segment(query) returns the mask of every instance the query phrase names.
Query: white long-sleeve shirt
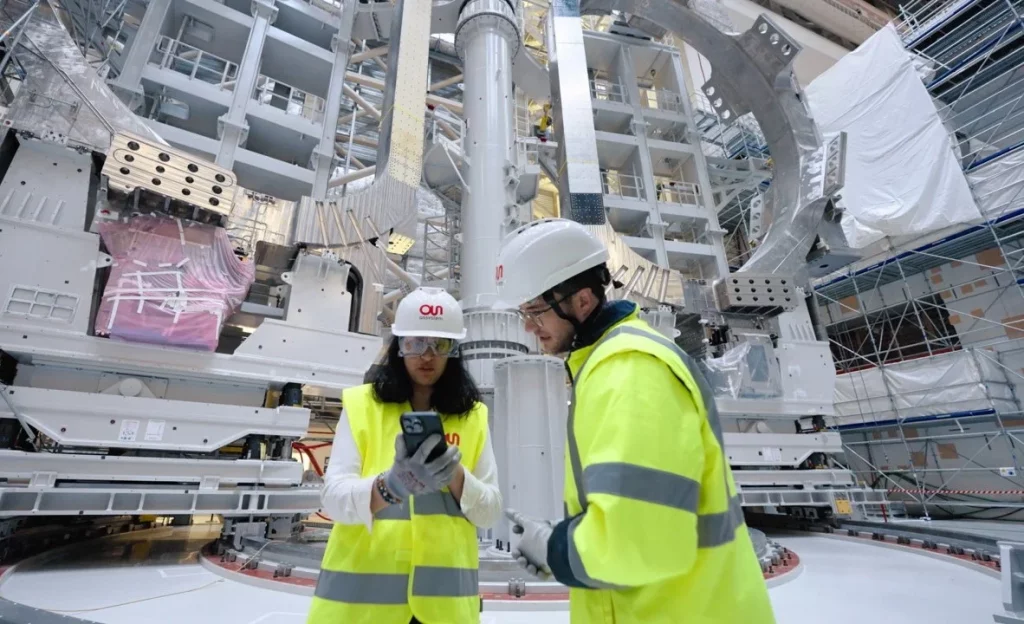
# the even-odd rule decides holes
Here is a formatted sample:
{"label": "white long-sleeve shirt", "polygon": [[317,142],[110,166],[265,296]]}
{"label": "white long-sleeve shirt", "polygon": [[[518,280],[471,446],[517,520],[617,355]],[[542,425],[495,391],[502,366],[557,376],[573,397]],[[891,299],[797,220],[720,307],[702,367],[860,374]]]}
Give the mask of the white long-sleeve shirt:
{"label": "white long-sleeve shirt", "polygon": [[[370,509],[375,476],[361,478],[362,457],[352,435],[346,412],[342,410],[336,431],[321,497],[323,511],[337,524],[362,524],[372,531],[373,516]],[[489,434],[474,470],[465,470],[465,478],[460,505],[464,516],[477,527],[486,528],[493,526],[499,519],[502,509],[502,497],[499,489],[497,469]]]}

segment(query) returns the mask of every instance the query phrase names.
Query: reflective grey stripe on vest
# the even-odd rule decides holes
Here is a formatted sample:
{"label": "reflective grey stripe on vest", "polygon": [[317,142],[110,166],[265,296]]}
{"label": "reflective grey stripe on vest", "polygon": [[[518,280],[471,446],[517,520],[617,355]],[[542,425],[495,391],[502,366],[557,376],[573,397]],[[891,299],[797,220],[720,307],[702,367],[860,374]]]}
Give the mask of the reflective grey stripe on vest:
{"label": "reflective grey stripe on vest", "polygon": [[419,566],[415,568],[412,591],[413,596],[432,597],[461,597],[478,595],[479,589],[478,573],[476,569]]}
{"label": "reflective grey stripe on vest", "polygon": [[[674,343],[663,336],[627,326],[614,329],[598,341],[574,377],[567,427],[568,450],[580,508],[585,512],[588,506],[587,493],[606,493],[637,500],[673,507],[696,514],[700,485],[687,477],[624,463],[595,464],[583,470],[574,430],[576,387],[590,358],[604,342],[622,334],[629,334],[652,340],[672,350],[691,374],[704,402],[708,422],[723,452],[724,475],[728,475],[722,432],[712,390],[691,358]],[[734,537],[736,528],[743,523],[742,506],[738,497],[731,497],[726,512],[698,515],[698,547],[711,547],[729,543]],[[574,573],[580,578],[588,578],[574,543],[570,536],[569,554]],[[728,494],[728,480],[726,476],[725,490]]]}
{"label": "reflective grey stripe on vest", "polygon": [[588,466],[583,473],[583,484],[587,494],[610,494],[622,497],[675,508],[697,514],[700,487],[699,483],[687,477],[655,469],[624,463],[599,463]]}
{"label": "reflective grey stripe on vest", "polygon": [[[321,569],[314,596],[322,599],[353,604],[394,605],[408,603],[409,576],[404,574],[383,574],[331,571]],[[423,566],[415,568],[413,575],[412,595],[426,597],[462,597],[479,595],[478,572],[474,569]]]}
{"label": "reflective grey stripe on vest", "polygon": [[408,600],[408,575],[400,574],[370,574],[332,571],[321,569],[314,595],[319,598],[339,602],[358,604],[368,604],[387,605],[406,604]]}
{"label": "reflective grey stripe on vest", "polygon": [[374,520],[410,520],[410,515],[407,501],[397,505],[389,505],[377,511],[374,515]]}
{"label": "reflective grey stripe on vest", "polygon": [[418,515],[430,516],[428,515],[445,515],[453,517],[464,518],[463,513],[459,504],[450,492],[438,492],[436,493],[414,497],[413,501],[415,513]]}
{"label": "reflective grey stripe on vest", "polygon": [[615,585],[603,582],[593,578],[588,574],[576,547],[575,538],[575,532],[583,516],[579,515],[570,521],[568,529],[568,557],[571,570],[576,579],[588,586],[594,589],[625,589],[625,587]]}
{"label": "reflective grey stripe on vest", "polygon": [[728,508],[726,512],[699,515],[697,526],[699,548],[710,548],[730,543],[735,537],[736,530],[743,524],[744,520],[741,501],[738,495],[730,498]]}
{"label": "reflective grey stripe on vest", "polygon": [[[461,508],[450,492],[438,492],[414,497],[415,514],[424,516],[439,515],[444,515],[453,517],[464,518]],[[404,502],[399,505],[390,505],[378,511],[373,517],[377,520],[409,520],[410,516],[408,503]]]}

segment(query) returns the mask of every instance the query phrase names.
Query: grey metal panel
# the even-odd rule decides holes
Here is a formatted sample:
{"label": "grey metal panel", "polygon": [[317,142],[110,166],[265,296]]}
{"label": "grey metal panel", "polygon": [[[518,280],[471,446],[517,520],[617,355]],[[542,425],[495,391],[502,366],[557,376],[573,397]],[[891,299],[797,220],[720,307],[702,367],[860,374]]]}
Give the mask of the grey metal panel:
{"label": "grey metal panel", "polygon": [[822,194],[824,157],[821,137],[804,102],[792,68],[792,62],[801,47],[762,14],[743,35],[725,34],[694,9],[694,0],[582,0],[583,11],[587,13],[606,13],[617,10],[635,14],[666,27],[693,47],[710,62],[714,72],[702,89],[722,117],[729,120],[751,111],[764,133],[775,164],[775,178],[765,198],[765,211],[770,223],[763,242],[741,270],[768,273],[805,274],[804,260],[813,242],[828,198]]}
{"label": "grey metal panel", "polygon": [[115,341],[57,329],[32,327],[14,323],[0,323],[0,348],[22,362],[72,364],[78,367],[164,377],[171,375],[185,379],[227,381],[279,389],[287,381],[337,390],[362,383],[363,374],[380,347],[380,337],[340,332],[335,333],[307,330],[267,318],[233,355],[204,353],[200,362],[196,353],[185,349]]}
{"label": "grey metal panel", "polygon": [[27,481],[35,485],[52,485],[61,480],[114,482],[121,481],[179,483],[201,483],[206,487],[219,487],[223,485],[260,484],[270,486],[300,485],[304,469],[300,463],[293,461],[282,461],[170,458],[94,455],[63,453],[32,453],[17,451],[0,451],[0,476],[8,481]]}
{"label": "grey metal panel", "polygon": [[205,490],[193,487],[156,488],[78,487],[6,487],[0,487],[0,517],[29,516],[87,515],[92,516],[151,514],[159,515],[218,514],[228,517],[252,515],[310,513],[319,509],[319,487],[282,488],[248,487],[241,489]]}
{"label": "grey metal panel", "polygon": [[552,107],[555,135],[558,145],[556,158],[559,174],[557,182],[563,215],[582,224],[599,225],[606,222],[603,201],[603,194],[595,134],[579,3],[575,0],[552,0],[547,19],[547,30]]}
{"label": "grey metal panel", "polygon": [[295,438],[302,437],[308,428],[310,413],[306,408],[283,406],[272,408],[227,405],[99,393],[88,393],[9,385],[4,391],[6,401],[0,403],[0,419],[17,417],[58,443],[65,446],[187,451],[209,453],[251,434]]}
{"label": "grey metal panel", "polygon": [[153,140],[164,143],[143,121],[135,116],[96,74],[95,68],[89,65],[57,19],[48,3],[44,2],[37,9],[26,30],[24,44],[37,54],[22,54],[18,57],[27,71],[27,82],[18,92],[4,122],[5,126],[28,132],[54,142],[106,152],[114,133],[123,130],[149,137]]}
{"label": "grey metal panel", "polygon": [[829,485],[842,486],[851,486],[855,484],[854,474],[847,470],[733,470],[734,482],[740,487],[800,485],[825,486]]}
{"label": "grey metal panel", "polygon": [[401,38],[404,15],[404,7],[408,0],[396,0],[392,14],[391,27],[388,43],[389,49],[387,64],[387,69],[384,79],[383,100],[380,108],[381,116],[378,127],[377,165],[380,170],[384,169],[390,156],[392,127],[395,117],[395,110],[396,82],[399,78],[399,64],[403,42]]}
{"label": "grey metal panel", "polygon": [[807,459],[812,453],[841,453],[843,449],[839,433],[832,432],[811,434],[749,433],[724,432],[724,444],[729,463],[733,466],[760,466],[776,468],[780,466],[797,466]]}
{"label": "grey metal panel", "polygon": [[[0,204],[0,260],[4,268],[0,271],[0,323],[12,323],[22,330],[35,327],[84,334],[90,329],[89,314],[93,293],[96,265],[110,266],[109,256],[99,253],[99,235],[81,231],[85,221],[84,208],[80,202],[66,202],[57,223],[67,225],[67,231],[31,219],[38,204],[33,200],[26,207],[21,219],[9,218],[22,211],[14,209],[22,202],[8,204],[8,211]],[[59,250],[61,262],[40,261],[39,250]],[[17,331],[17,340],[24,342],[27,332]],[[10,351],[11,347],[0,337],[0,348]],[[12,188],[27,188],[38,189],[39,185]],[[44,299],[49,299],[50,307],[46,307]],[[37,175],[29,179],[35,181],[39,179]],[[75,224],[78,231],[70,231]],[[50,207],[58,205],[51,201]]]}

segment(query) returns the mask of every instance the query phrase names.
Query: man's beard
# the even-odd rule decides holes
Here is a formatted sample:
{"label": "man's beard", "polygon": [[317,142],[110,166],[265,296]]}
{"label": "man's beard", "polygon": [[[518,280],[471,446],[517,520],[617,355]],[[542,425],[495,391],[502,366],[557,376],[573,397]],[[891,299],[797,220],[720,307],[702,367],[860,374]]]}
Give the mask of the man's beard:
{"label": "man's beard", "polygon": [[569,353],[571,351],[571,347],[575,337],[575,333],[569,335],[562,339],[562,341],[557,344],[555,349],[552,355],[560,355]]}

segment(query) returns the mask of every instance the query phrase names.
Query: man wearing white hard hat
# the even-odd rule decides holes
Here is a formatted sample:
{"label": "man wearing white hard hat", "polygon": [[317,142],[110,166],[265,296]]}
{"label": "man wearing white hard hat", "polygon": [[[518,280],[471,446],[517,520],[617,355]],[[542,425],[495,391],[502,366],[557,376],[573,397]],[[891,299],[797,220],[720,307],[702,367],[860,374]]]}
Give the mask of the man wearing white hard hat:
{"label": "man wearing white hard hat", "polygon": [[544,219],[519,228],[504,240],[496,270],[500,307],[518,310],[529,332],[535,335],[546,353],[564,353],[573,386],[567,429],[565,501],[567,517],[556,525],[508,509],[506,513],[520,539],[512,555],[531,573],[569,585],[572,623],[767,624],[775,622],[760,568],[746,528],[737,492],[723,448],[722,434],[711,390],[689,356],[639,318],[638,306],[628,301],[605,301],[610,280],[607,248],[581,224],[561,219]]}
{"label": "man wearing white hard hat", "polygon": [[[441,288],[419,288],[405,297],[398,306],[387,355],[369,383],[342,392],[343,411],[338,425],[322,495],[323,509],[334,521],[308,620],[310,624],[343,624],[479,623],[477,527],[490,528],[501,516],[501,497],[487,421],[487,409],[459,356],[458,341],[466,337],[462,311],[455,299]],[[399,419],[409,412],[439,412],[448,449],[434,459],[431,452],[442,440],[440,434],[428,437],[415,449],[406,448]]]}

